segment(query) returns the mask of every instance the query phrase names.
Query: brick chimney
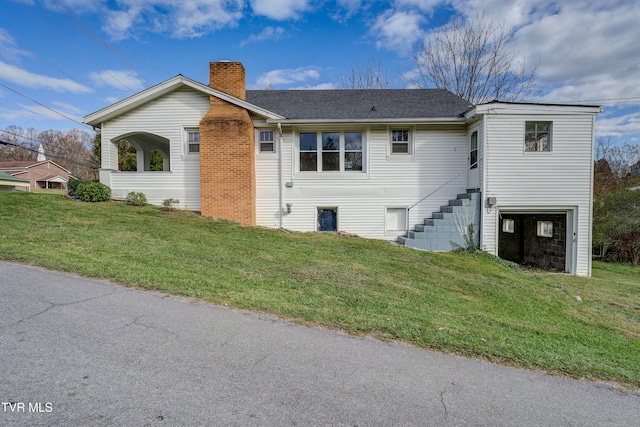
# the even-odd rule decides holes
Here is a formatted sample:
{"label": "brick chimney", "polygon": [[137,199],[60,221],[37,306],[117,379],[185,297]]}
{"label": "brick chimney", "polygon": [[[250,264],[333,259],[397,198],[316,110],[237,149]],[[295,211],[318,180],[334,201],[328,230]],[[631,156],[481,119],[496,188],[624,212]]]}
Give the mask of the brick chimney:
{"label": "brick chimney", "polygon": [[[247,110],[214,96],[210,96],[210,109],[200,122],[200,194],[202,215],[230,220],[249,225],[255,225],[256,219],[255,150],[253,123]],[[245,69],[240,62],[211,62],[210,67],[210,87],[242,100],[246,97]]]}

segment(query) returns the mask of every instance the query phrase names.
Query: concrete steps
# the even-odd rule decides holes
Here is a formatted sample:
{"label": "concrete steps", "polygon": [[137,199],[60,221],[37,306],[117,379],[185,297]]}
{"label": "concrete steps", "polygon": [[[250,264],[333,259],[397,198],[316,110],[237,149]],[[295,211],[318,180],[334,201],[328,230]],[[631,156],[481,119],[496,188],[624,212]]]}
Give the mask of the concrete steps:
{"label": "concrete steps", "polygon": [[[435,251],[450,251],[455,248],[453,243],[465,247],[463,233],[467,233],[469,223],[479,224],[480,204],[480,192],[470,191],[463,194],[458,194],[455,199],[449,200],[448,204],[440,207],[439,212],[433,212],[430,218],[425,218],[422,224],[417,224],[413,230],[408,231],[407,236],[398,238],[398,243],[408,247],[419,249]],[[478,233],[476,233],[476,239],[478,244]]]}

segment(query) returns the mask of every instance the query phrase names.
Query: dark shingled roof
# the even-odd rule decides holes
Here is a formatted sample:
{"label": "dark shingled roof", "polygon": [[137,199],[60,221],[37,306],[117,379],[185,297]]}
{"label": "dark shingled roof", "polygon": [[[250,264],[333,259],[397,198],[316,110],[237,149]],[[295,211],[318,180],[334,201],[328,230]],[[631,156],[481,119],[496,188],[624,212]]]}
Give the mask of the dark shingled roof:
{"label": "dark shingled roof", "polygon": [[317,120],[400,119],[441,118],[458,118],[473,105],[448,91],[441,89],[362,89],[348,90],[247,90],[246,95],[247,102],[283,116],[289,119]]}

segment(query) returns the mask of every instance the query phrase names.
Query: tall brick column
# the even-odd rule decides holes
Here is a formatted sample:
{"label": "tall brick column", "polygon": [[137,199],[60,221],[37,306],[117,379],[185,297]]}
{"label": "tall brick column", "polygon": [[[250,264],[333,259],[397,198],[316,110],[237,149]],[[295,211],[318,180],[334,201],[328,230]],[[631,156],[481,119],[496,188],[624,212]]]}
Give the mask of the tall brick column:
{"label": "tall brick column", "polygon": [[[210,96],[210,109],[200,122],[200,185],[201,211],[202,215],[235,221],[249,225],[255,225],[256,219],[255,151],[253,124],[247,110],[212,96]],[[210,87],[243,100],[246,98],[245,69],[240,62],[211,62],[210,67]]]}

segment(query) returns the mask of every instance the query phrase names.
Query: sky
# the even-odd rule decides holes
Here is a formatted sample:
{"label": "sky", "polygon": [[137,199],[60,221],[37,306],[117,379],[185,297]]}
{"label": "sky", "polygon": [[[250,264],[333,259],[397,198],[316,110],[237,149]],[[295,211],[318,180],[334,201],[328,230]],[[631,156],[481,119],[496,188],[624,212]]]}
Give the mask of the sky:
{"label": "sky", "polygon": [[208,62],[221,60],[242,61],[246,70],[248,89],[319,89],[338,88],[339,81],[351,70],[372,61],[382,63],[396,88],[409,87],[411,74],[416,71],[411,52],[420,41],[443,26],[454,13],[466,16],[482,13],[514,28],[516,48],[525,64],[537,64],[537,102],[601,105],[604,111],[596,119],[596,137],[611,137],[617,142],[640,143],[640,3],[636,0],[372,0],[0,0],[0,130],[13,125],[37,130],[83,128],[82,117],[179,74],[208,85]]}

